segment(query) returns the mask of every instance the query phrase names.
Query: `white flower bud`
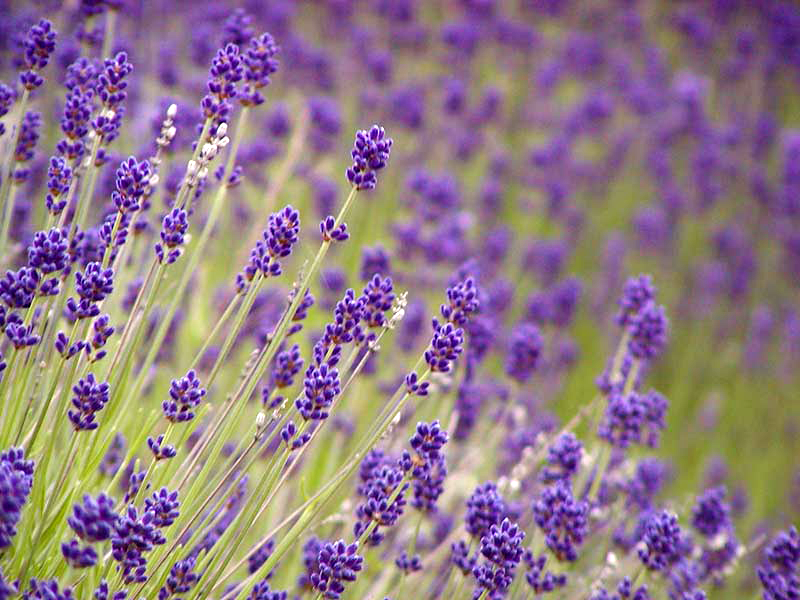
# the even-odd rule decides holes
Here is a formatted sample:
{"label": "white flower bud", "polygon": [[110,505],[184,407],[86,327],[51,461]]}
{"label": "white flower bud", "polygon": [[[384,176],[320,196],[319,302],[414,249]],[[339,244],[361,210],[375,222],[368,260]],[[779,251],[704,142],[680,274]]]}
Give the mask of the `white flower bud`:
{"label": "white flower bud", "polygon": [[171,120],[172,120],[176,117],[178,106],[174,103],[168,107],[167,112],[167,118]]}
{"label": "white flower bud", "polygon": [[266,420],[266,416],[264,412],[260,412],[257,414],[256,421],[256,429],[260,430],[261,429],[265,426]]}
{"label": "white flower bud", "polygon": [[215,136],[219,138],[225,136],[227,132],[227,123],[223,122],[218,126],[216,132]]}

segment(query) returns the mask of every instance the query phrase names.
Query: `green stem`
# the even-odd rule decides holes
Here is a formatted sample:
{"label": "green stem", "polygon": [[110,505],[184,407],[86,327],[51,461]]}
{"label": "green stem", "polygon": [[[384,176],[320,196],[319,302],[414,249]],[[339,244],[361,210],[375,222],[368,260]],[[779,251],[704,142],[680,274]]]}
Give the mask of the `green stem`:
{"label": "green stem", "polygon": [[219,318],[216,323],[210,334],[206,336],[203,344],[195,356],[191,363],[191,364],[195,369],[223,326],[233,313],[238,302],[243,297],[239,294],[235,294],[232,298]]}
{"label": "green stem", "polygon": [[116,17],[116,10],[108,7],[106,14],[105,30],[101,54],[101,58],[110,57],[113,43]]}
{"label": "green stem", "polygon": [[9,249],[5,246],[7,246],[11,222],[13,217],[13,213],[17,189],[17,185],[12,181],[8,187],[7,198],[4,207],[2,226],[0,230],[0,247],[6,259],[10,256]]}

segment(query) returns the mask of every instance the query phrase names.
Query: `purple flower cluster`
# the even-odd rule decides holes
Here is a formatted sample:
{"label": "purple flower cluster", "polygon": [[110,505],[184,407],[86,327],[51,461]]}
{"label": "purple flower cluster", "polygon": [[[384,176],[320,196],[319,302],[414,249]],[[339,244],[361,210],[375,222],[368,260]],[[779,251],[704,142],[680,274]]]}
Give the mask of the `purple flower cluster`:
{"label": "purple flower cluster", "polygon": [[198,581],[199,576],[194,570],[196,561],[195,557],[191,556],[183,560],[176,562],[171,568],[165,584],[159,591],[158,596],[158,600],[166,600],[180,594],[184,594],[190,591]]}
{"label": "purple flower cluster", "polygon": [[231,101],[237,97],[237,83],[244,78],[244,67],[238,46],[229,42],[222,48],[218,50],[211,64],[207,86],[208,92],[201,102],[201,107],[206,118],[213,119],[216,124],[227,121],[232,109]]}
{"label": "purple flower cluster", "polygon": [[420,510],[428,512],[435,511],[437,501],[444,490],[444,481],[447,475],[447,468],[444,454],[441,450],[448,441],[448,433],[442,429],[438,421],[434,421],[430,423],[419,422],[409,442],[414,454],[404,450],[400,459],[400,466],[405,472],[410,473],[413,486],[413,498],[410,505]]}
{"label": "purple flower cluster", "polygon": [[652,571],[666,571],[681,558],[681,553],[684,543],[683,535],[677,520],[677,516],[667,511],[661,511],[651,515],[645,524],[644,532],[642,537],[643,545],[638,551],[639,557],[646,568]]}
{"label": "purple flower cluster", "polygon": [[39,231],[34,234],[33,240],[28,249],[28,262],[29,266],[40,271],[44,275],[60,272],[66,267],[68,259],[68,241],[60,229],[53,228],[48,231]]}
{"label": "purple flower cluster", "polygon": [[577,472],[580,465],[583,454],[583,444],[571,433],[564,433],[558,437],[555,441],[548,449],[547,466],[542,469],[539,477],[542,482],[551,482],[559,480],[565,480],[569,481]]}
{"label": "purple flower cluster", "polygon": [[74,317],[78,319],[95,317],[99,315],[100,309],[98,303],[102,302],[113,290],[114,271],[110,268],[104,268],[100,262],[89,262],[83,272],[79,271],[75,273],[76,281],[76,291],[79,298],[70,297],[66,304],[68,310]]}
{"label": "purple flower cluster", "polygon": [[28,90],[32,90],[42,85],[43,79],[38,72],[46,67],[55,49],[56,33],[51,22],[46,19],[42,19],[32,26],[24,40],[24,62],[27,69],[20,73],[19,79],[22,86]]}
{"label": "purple flower cluster", "polygon": [[513,379],[520,382],[524,382],[528,380],[536,369],[542,352],[543,342],[539,329],[535,325],[528,323],[523,323],[512,330],[508,353],[506,359],[505,371]]}
{"label": "purple flower cluster", "polygon": [[780,532],[769,544],[765,550],[763,560],[757,569],[757,573],[763,589],[763,596],[765,600],[786,600],[800,597],[800,536],[795,526],[785,531]]}
{"label": "purple flower cluster", "polygon": [[665,398],[653,390],[643,394],[632,392],[626,395],[614,393],[609,397],[605,415],[598,428],[598,435],[616,447],[623,449],[634,443],[645,443],[651,447],[657,446],[660,435],[665,426],[665,416],[668,404]]}
{"label": "purple flower cluster", "polygon": [[357,190],[370,190],[375,188],[377,183],[377,172],[385,167],[388,161],[393,142],[392,138],[386,137],[384,128],[374,124],[369,131],[363,130],[357,131],[353,149],[351,155],[353,162],[346,172],[347,179]]}
{"label": "purple flower cluster", "polygon": [[33,460],[25,460],[24,449],[12,447],[0,454],[0,550],[9,547],[12,543],[12,539],[16,534],[16,527],[22,515],[22,510],[27,500],[33,485],[34,464]]}
{"label": "purple flower cluster", "polygon": [[587,503],[573,497],[570,483],[566,481],[559,481],[555,484],[543,489],[539,499],[534,502],[533,509],[534,521],[544,534],[547,546],[560,561],[574,562],[578,557],[578,550],[584,541],[588,533],[588,517],[589,507]]}
{"label": "purple flower cluster", "polygon": [[187,212],[183,208],[175,207],[163,217],[162,226],[160,234],[161,242],[155,244],[155,252],[159,263],[173,264],[182,254],[185,236],[188,229],[188,217]]}
{"label": "purple flower cluster", "polygon": [[299,213],[290,204],[281,210],[270,215],[267,226],[262,235],[262,240],[259,240],[251,252],[249,261],[242,272],[237,278],[237,288],[240,293],[247,289],[248,285],[259,272],[265,278],[279,276],[282,272],[279,260],[289,256],[298,239],[300,224]]}
{"label": "purple flower cluster", "polygon": [[193,411],[200,403],[206,392],[202,386],[194,370],[190,370],[187,375],[179,379],[172,380],[169,392],[169,399],[163,401],[162,408],[165,418],[169,421],[175,423],[190,421],[194,418],[195,414]]}
{"label": "purple flower cluster", "polygon": [[310,583],[313,589],[317,590],[323,597],[333,600],[340,598],[345,589],[345,583],[351,583],[356,581],[357,573],[362,569],[363,557],[357,554],[358,547],[355,543],[348,545],[342,540],[335,542],[327,542],[321,546],[318,552],[316,570],[310,575]]}
{"label": "purple flower cluster", "polygon": [[86,377],[79,380],[73,387],[74,395],[71,402],[74,408],[68,411],[68,417],[76,431],[97,429],[98,425],[95,419],[96,414],[103,409],[109,400],[110,388],[108,382],[98,382],[93,374],[89,373]]}
{"label": "purple flower cluster", "polygon": [[480,553],[487,560],[473,569],[473,573],[479,585],[473,597],[480,597],[486,590],[492,597],[504,594],[513,581],[516,569],[522,559],[524,551],[522,545],[526,534],[517,525],[506,518],[498,525],[492,525],[488,533],[481,538]]}
{"label": "purple flower cluster", "polygon": [[264,103],[264,98],[260,90],[270,83],[270,76],[276,72],[278,67],[278,62],[275,56],[278,52],[278,48],[272,36],[268,33],[264,33],[251,39],[243,57],[244,67],[244,78],[245,82],[239,96],[240,104],[247,106],[255,106]]}
{"label": "purple flower cluster", "polygon": [[[354,526],[354,534],[357,539],[361,538],[370,527],[371,523],[376,524],[365,541],[369,546],[377,546],[384,539],[384,534],[379,528],[393,526],[403,512],[406,504],[405,493],[408,485],[402,469],[382,461],[383,455],[368,455],[362,464],[360,472],[361,482],[356,490],[362,498],[356,509],[357,520]],[[375,464],[377,458],[382,462]]]}

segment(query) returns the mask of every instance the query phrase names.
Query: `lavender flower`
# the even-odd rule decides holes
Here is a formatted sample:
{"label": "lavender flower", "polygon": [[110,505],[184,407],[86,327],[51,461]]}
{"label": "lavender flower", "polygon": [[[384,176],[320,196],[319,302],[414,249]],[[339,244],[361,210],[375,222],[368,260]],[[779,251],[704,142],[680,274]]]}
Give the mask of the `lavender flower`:
{"label": "lavender flower", "polygon": [[489,532],[481,538],[480,554],[488,560],[473,569],[473,573],[478,581],[478,591],[476,590],[475,597],[481,596],[482,590],[488,590],[491,595],[504,594],[513,581],[516,568],[519,564],[523,555],[522,544],[526,534],[518,526],[507,518],[499,525],[491,525]]}
{"label": "lavender flower", "polygon": [[765,600],[782,600],[796,598],[800,593],[800,578],[797,571],[800,566],[800,538],[795,526],[785,531],[780,532],[769,544],[764,553],[764,559],[757,569],[757,573],[762,586]]}
{"label": "lavender flower", "polygon": [[542,594],[554,591],[565,586],[567,582],[567,574],[556,574],[550,571],[544,571],[547,560],[547,554],[542,554],[535,558],[531,550],[526,550],[523,555],[523,560],[528,569],[525,577],[526,581],[536,594]]}
{"label": "lavender flower", "polygon": [[170,526],[179,515],[178,490],[170,492],[166,487],[162,487],[159,491],[155,492],[149,497],[145,498],[145,512],[154,514],[151,523],[156,527],[161,528]]}
{"label": "lavender flower", "polygon": [[628,349],[634,357],[641,359],[651,359],[660,354],[667,342],[668,321],[665,315],[664,308],[650,301],[643,306],[630,324],[630,331],[631,337],[628,344]]}
{"label": "lavender flower", "polygon": [[42,273],[46,275],[52,273],[62,271],[66,266],[68,258],[67,254],[68,244],[66,238],[59,229],[53,228],[46,232],[42,231],[36,232],[32,242],[28,249],[28,263],[30,267],[37,269]]}
{"label": "lavender flower", "polygon": [[21,513],[33,486],[34,461],[25,460],[23,449],[13,447],[4,452],[0,453],[0,512],[0,549],[9,547],[12,543],[12,539],[16,534],[16,526],[21,518]]}
{"label": "lavender flower", "polygon": [[[363,497],[363,501],[357,506],[356,513],[357,520],[354,526],[354,534],[357,539],[362,537],[369,527],[371,522],[375,522],[377,526],[371,531],[366,541],[367,545],[376,546],[383,540],[384,535],[380,528],[394,525],[403,512],[406,502],[404,495],[408,485],[401,469],[384,464],[372,470],[364,481],[358,487],[359,495]],[[399,486],[400,491],[390,503],[390,499]]]}
{"label": "lavender flower", "polygon": [[69,566],[75,568],[86,568],[94,566],[97,562],[98,556],[94,549],[90,546],[82,547],[76,539],[69,542],[65,542],[61,544],[61,549],[62,555]]}
{"label": "lavender flower", "polygon": [[509,350],[506,359],[505,371],[508,375],[519,382],[526,382],[536,369],[542,350],[543,342],[538,328],[532,324],[524,323],[517,326],[512,332]]}
{"label": "lavender flower", "polygon": [[75,410],[69,409],[68,416],[76,431],[97,429],[98,425],[95,419],[96,413],[102,410],[109,400],[110,388],[108,382],[98,382],[93,374],[89,373],[86,377],[79,380],[73,387],[73,393],[72,404]]}
{"label": "lavender flower", "polygon": [[632,323],[633,319],[648,302],[655,299],[656,291],[650,275],[638,275],[640,276],[630,278],[626,283],[623,289],[623,294],[619,300],[619,311],[616,317],[616,321],[622,328]]}
{"label": "lavender flower", "polygon": [[20,83],[28,90],[32,90],[42,85],[43,79],[38,73],[47,66],[51,55],[55,49],[56,32],[52,27],[52,22],[42,18],[37,24],[33,25],[24,41],[24,61],[27,69],[19,74]]}
{"label": "lavender flower", "polygon": [[583,444],[571,433],[564,433],[558,437],[555,441],[548,449],[548,456],[547,461],[549,465],[543,469],[540,474],[540,480],[546,482],[552,482],[558,480],[570,480],[572,476],[576,473],[580,465],[583,454]]}
{"label": "lavender flower", "polygon": [[172,445],[164,444],[164,435],[162,434],[155,438],[148,436],[147,439],[147,445],[153,455],[155,461],[173,458],[177,453],[176,449]]}
{"label": "lavender flower", "polygon": [[47,581],[41,581],[34,578],[30,582],[28,589],[23,592],[22,596],[24,600],[73,600],[75,597],[72,592],[72,588],[67,587],[60,589],[58,581],[54,579]]}
{"label": "lavender flower", "polygon": [[192,589],[199,579],[199,575],[194,570],[196,559],[191,556],[183,560],[176,562],[171,569],[164,586],[159,591],[158,596],[158,600],[165,600],[179,594],[184,594]]}
{"label": "lavender flower", "polygon": [[499,524],[506,514],[507,510],[506,505],[495,484],[491,482],[486,482],[476,488],[466,503],[467,510],[465,518],[465,525],[467,532],[476,538],[481,538],[490,530],[491,526]]}
{"label": "lavender flower", "polygon": [[179,379],[173,380],[170,386],[169,394],[170,398],[162,402],[162,408],[165,418],[169,421],[175,423],[190,421],[194,418],[195,414],[193,411],[200,403],[206,392],[202,386],[194,370],[190,370],[187,375]]}
{"label": "lavender flower", "polygon": [[116,172],[116,188],[111,195],[111,199],[120,213],[136,212],[140,209],[143,196],[153,174],[149,160],[138,161],[135,157],[131,156],[121,162]]}
{"label": "lavender flower", "polygon": [[212,62],[207,83],[208,94],[202,100],[201,107],[206,118],[213,119],[215,123],[226,122],[232,109],[231,101],[237,97],[237,84],[244,77],[244,67],[238,46],[228,43],[218,51]]}
{"label": "lavender flower", "polygon": [[434,332],[429,349],[425,351],[424,357],[432,372],[440,372],[445,373],[450,372],[452,365],[463,350],[463,330],[459,328],[455,328],[450,322],[440,326],[434,319]]}
{"label": "lavender flower", "polygon": [[[14,100],[15,96],[14,90],[4,83],[0,82],[0,117],[6,116]],[[5,130],[4,124],[0,122],[0,137],[4,134]]]}
{"label": "lavender flower", "polygon": [[34,155],[34,150],[40,136],[39,132],[42,122],[41,114],[34,111],[27,111],[24,116],[15,148],[14,153],[15,168],[10,176],[16,185],[20,185],[24,184],[30,174],[30,170],[24,165],[30,161]]}
{"label": "lavender flower", "polygon": [[646,522],[643,537],[643,547],[638,550],[639,557],[645,566],[652,571],[665,571],[679,560],[682,543],[682,533],[677,521],[677,516],[667,511],[662,511],[652,515]]}
{"label": "lavender flower", "polygon": [[84,495],[82,503],[73,505],[73,513],[67,520],[68,524],[78,537],[85,542],[90,543],[102,542],[110,538],[118,516],[114,510],[115,500],[104,493],[100,493],[96,499],[88,494]]}
{"label": "lavender flower", "polygon": [[161,241],[155,245],[155,250],[159,263],[172,264],[179,258],[183,250],[184,239],[188,226],[188,220],[187,213],[183,208],[175,207],[162,219],[162,228],[160,233]]}
{"label": "lavender flower", "polygon": [[105,268],[98,262],[89,262],[83,272],[76,272],[76,289],[79,299],[70,297],[66,304],[68,310],[77,318],[86,318],[98,316],[99,312],[98,303],[103,301],[113,290],[113,283],[114,271],[110,268]]}
{"label": "lavender flower", "polygon": [[361,130],[357,131],[353,149],[351,153],[353,164],[347,169],[346,174],[348,180],[357,190],[366,190],[375,189],[377,182],[377,172],[385,167],[388,161],[393,140],[385,135],[384,128],[374,125],[369,131]]}
{"label": "lavender flower", "polygon": [[588,532],[588,504],[573,497],[570,484],[565,481],[559,481],[552,486],[548,487],[543,490],[539,499],[534,502],[533,507],[534,520],[545,535],[547,546],[559,560],[572,562],[578,559],[578,549],[583,542]]}
{"label": "lavender flower", "polygon": [[335,542],[326,542],[319,551],[317,559],[317,570],[311,574],[310,580],[311,586],[327,598],[337,600],[345,590],[345,583],[355,581],[358,573],[362,568],[363,558],[357,554],[358,546],[354,543],[347,546],[343,540]]}
{"label": "lavender flower", "polygon": [[245,82],[239,96],[240,103],[246,106],[251,105],[255,106],[264,103],[264,98],[260,91],[264,87],[270,83],[270,76],[277,71],[278,62],[275,58],[278,48],[270,33],[264,33],[251,39],[243,57]]}
{"label": "lavender flower", "polygon": [[160,532],[154,523],[156,516],[154,512],[145,512],[140,516],[135,506],[129,506],[126,512],[117,519],[111,539],[112,553],[114,560],[120,563],[118,567],[126,584],[146,582],[146,571],[147,561],[144,555],[158,545],[164,544],[166,540]]}
{"label": "lavender flower", "polygon": [[730,518],[730,507],[724,500],[726,489],[721,486],[708,490],[698,497],[695,505],[692,510],[692,526],[704,536],[710,538],[715,536],[722,531],[729,529],[732,525]]}

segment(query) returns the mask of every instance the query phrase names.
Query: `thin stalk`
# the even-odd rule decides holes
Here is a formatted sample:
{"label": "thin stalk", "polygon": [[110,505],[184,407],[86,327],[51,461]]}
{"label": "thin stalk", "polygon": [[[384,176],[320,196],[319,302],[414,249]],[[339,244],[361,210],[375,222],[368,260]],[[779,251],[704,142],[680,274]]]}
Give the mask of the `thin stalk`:
{"label": "thin stalk", "polygon": [[78,231],[84,229],[95,187],[99,169],[95,164],[96,158],[102,143],[102,135],[95,134],[87,167],[87,175],[86,184],[82,189],[78,199],[78,203],[76,209],[76,214],[71,227],[69,241],[71,243]]}
{"label": "thin stalk", "polygon": [[239,294],[235,294],[231,299],[209,335],[205,339],[202,345],[191,362],[191,365],[196,368],[200,361],[223,326],[231,316],[242,296]]}
{"label": "thin stalk", "polygon": [[10,253],[7,247],[11,221],[13,217],[13,213],[16,195],[18,187],[14,182],[10,182],[6,196],[7,196],[4,207],[4,211],[2,225],[0,229],[0,247],[6,260],[9,257]]}
{"label": "thin stalk", "polygon": [[[15,151],[18,144],[21,133],[22,125],[30,95],[30,90],[25,88],[20,99],[18,113],[16,120],[12,125],[14,133],[9,148],[8,162],[4,167],[0,184],[0,205],[2,205],[4,214],[9,214],[7,195],[9,194],[11,183],[11,176],[16,161],[15,156]],[[5,251],[5,242],[0,248],[0,250]]]}
{"label": "thin stalk", "polygon": [[110,57],[112,49],[115,29],[115,23],[117,14],[116,10],[109,7],[106,12],[105,30],[104,35],[101,56],[102,58],[106,57]]}

